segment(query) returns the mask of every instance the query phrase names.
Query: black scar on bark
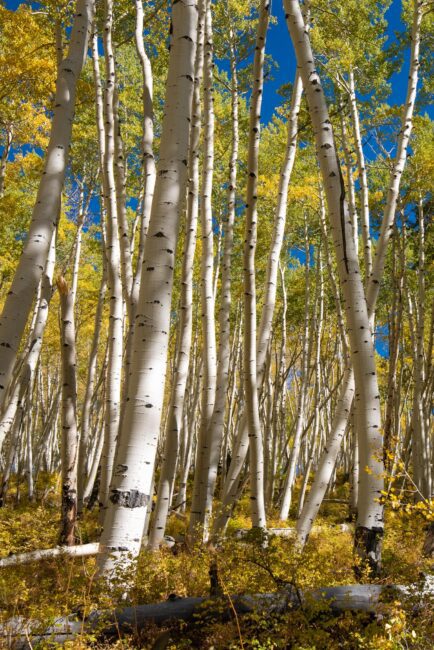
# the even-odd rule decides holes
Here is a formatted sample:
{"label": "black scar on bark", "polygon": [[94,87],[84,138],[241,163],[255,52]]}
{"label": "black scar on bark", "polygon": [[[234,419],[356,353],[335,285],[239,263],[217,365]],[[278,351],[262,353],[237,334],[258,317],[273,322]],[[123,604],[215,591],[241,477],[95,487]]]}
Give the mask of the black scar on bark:
{"label": "black scar on bark", "polygon": [[120,506],[130,508],[134,508],[147,506],[150,500],[149,495],[144,494],[137,490],[124,491],[118,490],[112,490],[112,493],[110,497],[111,502]]}
{"label": "black scar on bark", "polygon": [[361,560],[361,564],[353,568],[357,578],[361,578],[363,573],[363,569],[367,567],[371,570],[371,575],[376,577],[381,574],[382,564],[381,560],[382,548],[382,540],[384,533],[384,529],[379,527],[368,528],[363,526],[356,526],[354,547],[357,554]]}

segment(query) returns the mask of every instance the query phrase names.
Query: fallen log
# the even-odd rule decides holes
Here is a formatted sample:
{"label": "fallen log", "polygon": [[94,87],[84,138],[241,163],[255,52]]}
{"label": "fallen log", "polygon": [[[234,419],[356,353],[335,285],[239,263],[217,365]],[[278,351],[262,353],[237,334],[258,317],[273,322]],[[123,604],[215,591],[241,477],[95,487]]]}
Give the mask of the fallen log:
{"label": "fallen log", "polygon": [[[333,526],[322,525],[312,526],[312,533],[333,529],[343,532],[354,532],[354,525],[347,523],[344,523]],[[268,528],[266,532],[270,535],[274,535],[284,537],[294,537],[296,534],[296,527],[282,527],[280,528]],[[253,531],[253,529],[237,529],[233,532],[236,539],[241,539]]]}
{"label": "fallen log", "polygon": [[[86,557],[96,555],[104,551],[98,542],[88,544],[69,546],[59,546],[49,549],[36,550],[30,552],[11,555],[0,559],[0,568],[13,566],[35,562],[42,560],[65,556],[66,557]],[[283,527],[281,528],[268,528],[267,534],[287,537],[294,537],[297,530],[293,527]],[[234,533],[235,538],[241,539],[250,533],[252,529],[237,529]],[[336,529],[342,532],[353,532],[353,527],[349,524],[344,523],[336,526]],[[166,535],[161,545],[171,548],[175,543],[175,539]],[[311,532],[319,532],[329,527],[326,526],[314,526]]]}
{"label": "fallen log", "polygon": [[235,611],[239,615],[262,611],[268,614],[283,614],[292,608],[303,607],[312,601],[323,603],[329,610],[332,616],[346,611],[375,613],[380,603],[399,597],[411,596],[414,592],[422,599],[427,596],[434,596],[434,581],[430,575],[423,586],[379,585],[350,585],[312,589],[302,593],[290,586],[284,590],[274,593],[213,598],[209,597],[172,598],[166,602],[125,608],[111,612],[95,612],[82,621],[73,616],[60,618],[42,633],[38,630],[40,623],[17,618],[7,621],[0,629],[0,634],[12,650],[28,650],[36,643],[49,640],[54,643],[63,643],[74,638],[83,633],[92,633],[103,639],[118,638],[120,634],[137,633],[151,623],[158,625],[166,624],[172,621],[181,621],[188,622],[200,617],[211,616],[224,620],[230,619]]}
{"label": "fallen log", "polygon": [[37,550],[26,553],[11,555],[5,558],[0,559],[0,568],[30,563],[37,561],[59,557],[83,557],[95,555],[102,552],[102,548],[99,543],[89,543],[89,544],[70,546],[59,546],[49,549]]}
{"label": "fallen log", "polygon": [[[25,553],[11,555],[0,559],[0,568],[32,563],[43,560],[60,557],[87,557],[96,555],[103,552],[103,548],[98,542],[80,545],[68,546],[59,546],[48,549],[37,550]],[[162,544],[170,548],[174,546],[175,542],[174,538],[166,535],[163,540]]]}

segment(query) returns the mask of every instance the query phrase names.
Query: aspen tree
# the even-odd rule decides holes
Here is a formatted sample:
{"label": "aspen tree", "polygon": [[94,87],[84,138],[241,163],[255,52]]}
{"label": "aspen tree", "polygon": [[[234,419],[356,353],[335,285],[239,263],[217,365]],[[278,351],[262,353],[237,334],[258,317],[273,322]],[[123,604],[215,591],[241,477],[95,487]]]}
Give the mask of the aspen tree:
{"label": "aspen tree", "polygon": [[414,479],[418,492],[416,496],[416,500],[430,499],[432,490],[430,466],[430,448],[429,431],[426,426],[424,411],[424,394],[426,375],[424,342],[425,336],[425,219],[423,201],[419,198],[417,209],[418,217],[418,281],[415,316],[416,325],[415,336],[415,343],[413,347],[414,382],[412,419],[413,437],[413,469]]}
{"label": "aspen tree", "polygon": [[8,405],[3,414],[0,423],[0,450],[1,450],[4,438],[9,429],[12,425],[16,415],[17,409],[22,402],[29,385],[32,381],[39,359],[42,346],[43,338],[48,318],[49,308],[50,303],[53,292],[53,279],[56,255],[56,231],[54,231],[52,237],[48,258],[42,279],[40,296],[35,315],[36,316],[34,325],[31,329],[30,344],[26,355],[23,361],[18,375],[15,381],[15,385],[9,401]]}
{"label": "aspen tree", "polygon": [[57,281],[61,307],[61,318],[62,326],[61,330],[62,350],[62,429],[61,448],[62,468],[61,487],[62,491],[60,545],[72,546],[76,540],[74,535],[77,509],[77,470],[78,448],[78,433],[76,415],[77,409],[76,360],[75,337],[75,324],[72,294],[64,278],[60,277]]}
{"label": "aspen tree", "polygon": [[174,374],[167,418],[165,442],[155,510],[149,541],[149,548],[156,549],[163,540],[176,471],[176,466],[179,453],[179,437],[182,426],[192,338],[193,312],[193,277],[198,211],[200,135],[201,129],[201,100],[200,96],[204,58],[204,12],[199,10],[192,115],[188,163],[189,175],[184,251],[183,255],[180,304]]}
{"label": "aspen tree", "polygon": [[[153,148],[154,131],[153,126],[154,113],[153,106],[153,77],[151,63],[145,49],[143,34],[144,18],[142,0],[135,0],[136,10],[135,33],[135,44],[142,72],[142,94],[143,114],[142,147],[142,169],[143,183],[137,216],[140,220],[139,244],[135,270],[131,268],[131,260],[134,250],[134,235],[137,224],[137,218],[134,225],[130,244],[131,250],[129,255],[126,249],[128,236],[127,235],[126,223],[123,228],[124,240],[124,250],[123,257],[126,262],[124,268],[129,270],[124,275],[123,286],[132,283],[128,291],[128,302],[129,326],[125,349],[125,379],[123,389],[124,400],[128,390],[128,379],[130,375],[130,370],[135,317],[140,287],[140,283],[144,254],[144,245],[148,229],[156,176],[156,169]],[[120,137],[117,143],[121,143]]]}
{"label": "aspen tree", "polygon": [[413,125],[413,116],[417,92],[421,30],[422,19],[425,3],[420,0],[413,0],[413,18],[411,32],[410,68],[405,102],[401,122],[401,126],[397,140],[397,148],[388,184],[387,199],[382,219],[380,234],[373,264],[371,278],[367,292],[367,298],[371,321],[374,317],[376,305],[383,275],[388,243],[392,234],[402,176],[407,159],[409,142]]}
{"label": "aspen tree", "polygon": [[[156,451],[159,435],[166,369],[174,263],[180,216],[187,178],[187,162],[193,88],[197,24],[197,4],[190,0],[178,0],[172,4],[172,36],[158,167],[149,228],[146,240],[141,283],[133,340],[132,365],[124,414],[101,542],[106,549],[116,555],[128,553],[135,557],[139,552],[142,534],[150,501]],[[100,572],[108,572],[113,565],[113,557],[106,554],[99,561]]]}
{"label": "aspen tree", "polygon": [[77,83],[86,58],[88,39],[94,11],[94,0],[77,0],[76,11],[72,28],[68,54],[61,64],[56,85],[55,103],[49,143],[47,149],[43,174],[40,181],[36,201],[26,242],[0,317],[0,405],[2,404],[11,379],[14,364],[32,305],[36,289],[45,266],[49,251],[53,231],[56,226],[68,157],[75,103]]}
{"label": "aspen tree", "polygon": [[[79,514],[83,507],[85,481],[91,464],[87,462],[86,454],[89,441],[90,426],[91,406],[95,383],[97,366],[98,348],[101,338],[100,338],[103,314],[104,300],[107,288],[106,265],[103,260],[103,268],[97,306],[95,311],[94,328],[92,342],[89,354],[86,385],[81,412],[78,466],[77,505]],[[101,438],[103,442],[103,436]]]}
{"label": "aspen tree", "polygon": [[[261,387],[264,380],[266,359],[271,333],[272,323],[276,299],[278,266],[285,228],[286,218],[288,188],[295,160],[298,129],[298,120],[302,91],[302,82],[300,76],[296,74],[294,84],[288,121],[287,141],[285,155],[280,174],[278,196],[273,226],[272,242],[267,262],[267,272],[265,284],[265,294],[258,333],[257,352],[257,365],[258,383]],[[248,433],[245,416],[240,421],[237,436],[233,450],[231,463],[224,484],[220,512],[214,524],[213,531],[214,535],[221,533],[225,528],[228,522],[232,505],[238,493],[239,478],[244,464],[248,448]]]}
{"label": "aspen tree", "polygon": [[356,253],[340,164],[338,158],[326,101],[315,66],[309,38],[298,0],[284,0],[288,27],[297,57],[297,63],[302,77],[312,123],[314,128],[317,153],[325,189],[329,215],[333,228],[334,243],[341,286],[345,297],[346,317],[356,384],[357,424],[360,438],[359,442],[360,464],[365,470],[360,474],[359,508],[356,532],[356,546],[363,560],[367,560],[375,572],[381,568],[381,540],[383,533],[383,507],[378,500],[384,484],[383,471],[380,400],[375,364],[375,355],[370,326],[367,303],[361,279],[358,258]]}
{"label": "aspen tree", "polygon": [[[389,190],[383,215],[383,219],[371,276],[367,288],[367,300],[370,320],[372,324],[379,292],[379,286],[383,275],[387,245],[391,235],[395,216],[397,199],[402,173],[406,158],[406,152],[411,130],[417,86],[419,62],[420,34],[423,4],[415,0],[411,36],[410,71],[406,97],[398,140],[397,150],[389,182]],[[326,490],[339,452],[343,435],[344,417],[348,418],[350,414],[354,388],[354,379],[349,375],[353,371],[348,367],[343,383],[338,403],[340,408],[336,412],[332,429],[321,462],[321,470],[317,472],[312,488],[297,526],[298,535],[301,545],[305,543],[314,519],[318,511]],[[366,467],[364,456],[359,463],[361,468]],[[366,472],[361,471],[360,480],[366,480]]]}
{"label": "aspen tree", "polygon": [[301,439],[305,418],[305,412],[307,396],[307,388],[310,363],[309,364],[310,350],[310,303],[309,299],[310,289],[310,252],[308,235],[307,218],[305,214],[305,279],[304,322],[301,371],[299,394],[296,422],[292,447],[289,460],[289,464],[283,491],[283,497],[279,515],[279,519],[283,520],[287,520],[292,500],[292,489],[296,474],[296,467],[299,459]]}
{"label": "aspen tree", "polygon": [[155,160],[153,150],[153,140],[154,136],[153,123],[154,118],[153,101],[153,79],[151,63],[145,49],[143,35],[143,27],[144,21],[142,0],[135,0],[136,12],[135,35],[135,43],[142,71],[143,83],[142,93],[143,111],[143,127],[142,142],[143,164],[143,193],[140,218],[139,248],[131,295],[131,300],[135,310],[139,294],[145,240],[148,229],[154,191],[156,172]]}
{"label": "aspen tree", "polygon": [[244,386],[246,405],[246,421],[249,433],[250,465],[250,491],[252,526],[266,528],[266,521],[264,495],[263,441],[259,413],[257,372],[256,309],[255,258],[257,232],[257,194],[258,160],[260,133],[260,117],[262,101],[266,31],[268,27],[270,6],[268,0],[262,0],[260,4],[253,70],[253,83],[249,121],[249,136],[247,170],[248,175],[246,195],[245,235],[243,259],[244,287],[244,343],[243,354]]}
{"label": "aspen tree", "polygon": [[[120,418],[123,338],[123,310],[121,268],[118,217],[118,200],[114,167],[116,148],[116,140],[114,111],[116,78],[114,55],[112,47],[113,9],[112,0],[105,0],[104,7],[105,13],[103,38],[105,54],[105,65],[106,79],[104,97],[104,113],[105,138],[103,152],[103,166],[102,171],[105,209],[107,214],[106,223],[106,235],[104,242],[106,246],[108,287],[110,294],[109,306],[110,304],[108,343],[108,359],[106,385],[105,433],[101,464],[101,476],[99,496],[100,506],[104,509],[107,504]],[[97,56],[94,56],[94,65],[95,85],[98,86]],[[99,138],[102,139],[102,135],[99,131]],[[101,99],[97,95],[97,102]],[[98,114],[97,119],[102,120]]]}
{"label": "aspen tree", "polygon": [[229,374],[230,350],[231,279],[233,236],[237,182],[237,169],[239,142],[239,124],[238,109],[239,99],[234,32],[230,25],[229,32],[230,64],[231,70],[231,109],[232,137],[229,170],[227,198],[227,217],[223,219],[221,228],[224,232],[223,252],[221,282],[221,297],[218,317],[219,323],[219,339],[217,355],[217,374],[215,402],[207,433],[207,450],[205,486],[205,511],[209,517],[211,511],[221,451],[223,435]]}
{"label": "aspen tree", "polygon": [[207,464],[210,442],[208,438],[208,431],[214,407],[216,384],[216,355],[215,310],[213,272],[213,260],[212,185],[214,169],[214,121],[213,52],[212,17],[210,0],[201,0],[198,10],[204,12],[205,31],[204,48],[203,95],[204,105],[204,119],[203,138],[204,142],[200,213],[202,250],[201,257],[201,311],[203,350],[204,359],[201,404],[201,419],[196,452],[196,460],[189,530],[190,535],[196,535],[195,530],[199,525],[204,527],[205,535],[207,527],[206,499],[207,491]]}
{"label": "aspen tree", "polygon": [[361,195],[360,199],[361,205],[361,221],[362,231],[363,251],[365,270],[365,277],[367,283],[372,271],[372,247],[370,227],[369,192],[365,160],[362,143],[359,114],[357,103],[355,89],[354,72],[352,69],[349,74],[349,93],[351,114],[353,131],[359,176]]}

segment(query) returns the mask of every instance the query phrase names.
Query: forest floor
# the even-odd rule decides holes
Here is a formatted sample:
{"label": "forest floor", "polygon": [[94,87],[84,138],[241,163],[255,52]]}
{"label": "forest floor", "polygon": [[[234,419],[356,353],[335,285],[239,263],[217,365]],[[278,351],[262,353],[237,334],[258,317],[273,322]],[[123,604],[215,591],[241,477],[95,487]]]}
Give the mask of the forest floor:
{"label": "forest floor", "polygon": [[[255,538],[238,540],[233,536],[236,529],[250,527],[247,497],[239,503],[225,540],[218,549],[201,544],[189,549],[180,544],[171,549],[163,548],[157,553],[142,551],[133,575],[122,570],[109,587],[96,577],[95,558],[56,558],[31,564],[0,569],[0,623],[17,616],[40,621],[42,627],[50,625],[56,618],[76,612],[85,616],[94,610],[111,610],[120,606],[156,603],[176,597],[208,596],[210,592],[210,566],[217,566],[220,585],[224,595],[279,592],[283,584],[291,583],[301,590],[355,583],[351,533],[343,531],[336,525],[345,521],[346,505],[326,502],[322,508],[317,530],[313,533],[303,554],[296,553],[292,538],[272,537],[265,549]],[[298,650],[347,648],[376,650],[406,648],[428,650],[434,647],[434,600],[418,607],[399,598],[382,605],[375,614],[356,614],[348,612],[335,616],[323,605],[314,604],[282,614],[258,613],[222,620],[204,615],[190,624],[176,624],[169,628],[150,626],[138,634],[112,642],[101,642],[93,635],[83,636],[67,643],[68,650],[81,650],[87,648],[173,648],[256,649],[293,648]],[[8,503],[0,511],[0,554],[2,558],[12,554],[53,547],[57,542],[59,522],[59,501],[55,477],[41,477],[36,503],[28,503],[22,495],[19,503],[15,502],[13,488]],[[434,573],[434,561],[421,557],[425,522],[417,514],[388,510],[386,518],[382,577],[373,581],[368,574],[361,581],[385,584],[422,584],[424,575]],[[97,541],[99,532],[98,515],[95,510],[85,513],[78,526],[78,543]],[[166,533],[177,538],[184,532],[185,522],[172,516]],[[335,497],[343,496],[347,486],[341,486]],[[268,523],[270,527],[282,524],[275,520]],[[129,586],[127,598],[124,591],[127,582]]]}

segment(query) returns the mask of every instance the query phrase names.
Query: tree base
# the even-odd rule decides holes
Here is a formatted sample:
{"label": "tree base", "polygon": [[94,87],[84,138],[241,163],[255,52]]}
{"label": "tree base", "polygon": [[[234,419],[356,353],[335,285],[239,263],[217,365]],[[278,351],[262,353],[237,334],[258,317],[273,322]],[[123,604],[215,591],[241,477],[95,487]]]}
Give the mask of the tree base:
{"label": "tree base", "polygon": [[360,578],[367,568],[372,576],[377,577],[381,574],[382,564],[382,541],[384,532],[383,528],[376,527],[370,528],[361,526],[357,526],[355,532],[355,540],[354,545],[355,551],[360,560],[360,564],[355,567],[355,571],[356,577]]}

